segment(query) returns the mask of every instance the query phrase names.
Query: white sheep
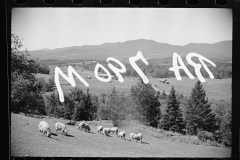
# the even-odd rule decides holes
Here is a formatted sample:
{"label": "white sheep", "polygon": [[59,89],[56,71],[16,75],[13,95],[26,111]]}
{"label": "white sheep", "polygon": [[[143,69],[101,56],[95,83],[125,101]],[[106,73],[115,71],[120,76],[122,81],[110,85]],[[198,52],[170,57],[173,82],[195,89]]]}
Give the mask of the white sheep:
{"label": "white sheep", "polygon": [[106,136],[108,136],[110,132],[110,128],[104,128],[103,130],[103,134]]}
{"label": "white sheep", "polygon": [[66,125],[63,124],[59,122],[58,122],[55,124],[56,132],[59,130],[62,131],[63,134],[66,135],[68,134],[68,129],[67,131]]}
{"label": "white sheep", "polygon": [[51,136],[51,132],[49,124],[48,125],[45,121],[41,121],[39,125],[38,126],[40,132],[47,135],[49,138]]}
{"label": "white sheep", "polygon": [[110,132],[114,132],[112,133],[117,135],[118,133],[118,127],[111,127],[110,130]]}
{"label": "white sheep", "polygon": [[136,139],[136,143],[138,140],[141,144],[142,142],[142,133],[130,133],[130,139],[132,142],[132,139]]}
{"label": "white sheep", "polygon": [[47,122],[43,121],[41,121],[39,125],[48,125],[49,127],[49,124]]}
{"label": "white sheep", "polygon": [[44,124],[45,125],[49,127],[49,124],[46,122],[45,121],[41,121],[39,125],[38,126],[40,132],[42,132],[41,128]]}
{"label": "white sheep", "polygon": [[125,135],[126,135],[125,131],[120,131],[122,132],[118,133],[117,137],[119,137],[120,135],[121,139],[123,138],[125,141]]}
{"label": "white sheep", "polygon": [[98,132],[103,134],[103,126],[98,126],[97,131]]}

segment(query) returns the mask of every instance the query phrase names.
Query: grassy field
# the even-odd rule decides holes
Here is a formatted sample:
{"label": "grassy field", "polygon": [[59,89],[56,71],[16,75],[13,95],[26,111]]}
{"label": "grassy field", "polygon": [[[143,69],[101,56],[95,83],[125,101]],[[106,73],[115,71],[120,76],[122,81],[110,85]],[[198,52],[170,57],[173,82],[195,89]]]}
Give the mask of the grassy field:
{"label": "grassy field", "polygon": [[[126,140],[121,139],[112,134],[108,137],[101,134],[97,133],[97,126],[102,125],[105,127],[110,127],[110,123],[104,122],[105,121],[93,123],[89,122],[92,131],[88,133],[78,130],[76,126],[72,126],[66,125],[69,132],[69,136],[65,136],[56,132],[53,125],[57,122],[66,123],[66,120],[46,117],[40,118],[29,117],[19,114],[11,114],[11,156],[50,157],[231,157],[231,150],[227,148],[189,144],[178,142],[174,142],[163,139],[155,138],[152,131],[139,125],[129,123],[129,125],[119,129],[119,131],[126,130]],[[50,126],[52,133],[51,139],[41,134],[38,129],[38,123],[43,120],[46,121]],[[141,132],[143,135],[143,143],[141,144],[134,141],[129,141],[129,136],[130,132]]]}
{"label": "grassy field", "polygon": [[[125,78],[123,83],[122,83],[117,80],[112,79],[111,83],[107,82],[102,82],[95,78],[94,73],[93,71],[82,70],[81,68],[76,67],[75,70],[88,82],[90,91],[91,93],[98,94],[105,92],[105,93],[110,92],[113,87],[115,87],[117,91],[121,92],[130,93],[130,90],[131,86],[136,84],[138,79],[134,79],[130,77]],[[230,101],[232,96],[231,86],[232,82],[232,79],[211,79],[207,78],[205,83],[203,83],[203,86],[209,99],[219,100],[222,99],[228,101]],[[172,86],[174,86],[177,93],[181,93],[188,96],[191,94],[192,89],[197,81],[198,79],[197,77],[193,80],[188,77],[182,77],[182,80],[178,80],[174,77],[172,78],[167,78],[167,79],[170,83],[171,84],[166,84],[159,82],[159,78],[148,78],[151,84],[161,91],[170,92]],[[62,87],[63,92],[68,92],[71,87],[72,89],[72,86],[64,79],[60,76],[60,83]],[[78,87],[84,90],[88,89],[87,88],[79,79],[75,78],[75,81]],[[46,80],[52,77],[54,77],[54,75],[52,75],[38,74],[37,77],[42,77],[46,79]],[[64,73],[67,74],[67,68],[65,67],[66,68],[61,68]],[[92,77],[91,79],[87,79],[87,75]],[[57,93],[58,93],[56,89],[55,91]]]}

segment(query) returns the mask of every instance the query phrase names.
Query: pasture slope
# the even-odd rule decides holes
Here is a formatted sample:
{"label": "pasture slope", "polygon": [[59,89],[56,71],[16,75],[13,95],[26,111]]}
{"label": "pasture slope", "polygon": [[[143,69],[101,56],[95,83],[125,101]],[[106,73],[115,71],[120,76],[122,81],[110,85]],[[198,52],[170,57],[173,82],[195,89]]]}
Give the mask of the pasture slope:
{"label": "pasture slope", "polygon": [[[11,114],[11,156],[49,157],[230,157],[231,153],[231,149],[217,147],[197,145],[173,142],[162,139],[159,139],[152,136],[153,132],[142,128],[143,138],[143,142],[142,144],[134,142],[128,141],[130,132],[139,132],[139,126],[120,128],[120,132],[123,128],[126,132],[126,140],[125,141],[112,134],[108,137],[102,135],[97,133],[97,126],[92,123],[89,123],[91,128],[91,133],[87,133],[79,130],[77,126],[71,126],[67,125],[69,132],[69,136],[55,133],[54,124],[57,122],[65,123],[69,121],[66,120],[46,117],[40,118],[29,117],[19,114]],[[42,135],[38,130],[38,125],[41,120],[48,122],[53,133],[50,139],[46,135]],[[109,127],[110,125],[102,122],[103,127]]]}

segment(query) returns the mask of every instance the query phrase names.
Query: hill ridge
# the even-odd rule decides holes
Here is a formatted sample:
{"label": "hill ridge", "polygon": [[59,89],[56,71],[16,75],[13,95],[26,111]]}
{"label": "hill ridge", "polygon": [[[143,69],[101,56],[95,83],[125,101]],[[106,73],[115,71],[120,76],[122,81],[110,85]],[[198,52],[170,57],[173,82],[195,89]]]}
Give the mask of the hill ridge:
{"label": "hill ridge", "polygon": [[182,56],[186,56],[188,53],[193,52],[200,54],[205,57],[216,58],[225,58],[232,59],[232,40],[227,40],[211,44],[205,43],[190,43],[186,45],[182,46],[178,45],[173,45],[166,43],[160,43],[153,40],[141,39],[137,39],[135,40],[131,40],[123,42],[109,43],[105,43],[98,45],[91,45],[73,46],[53,49],[53,50],[48,49],[44,49],[32,51],[29,51],[30,56],[34,58],[45,59],[81,59],[88,60],[86,59],[104,60],[108,57],[115,56],[119,60],[126,60],[130,57],[136,55],[140,50],[145,58],[159,58],[163,59],[168,57],[172,57],[173,53],[175,52]]}

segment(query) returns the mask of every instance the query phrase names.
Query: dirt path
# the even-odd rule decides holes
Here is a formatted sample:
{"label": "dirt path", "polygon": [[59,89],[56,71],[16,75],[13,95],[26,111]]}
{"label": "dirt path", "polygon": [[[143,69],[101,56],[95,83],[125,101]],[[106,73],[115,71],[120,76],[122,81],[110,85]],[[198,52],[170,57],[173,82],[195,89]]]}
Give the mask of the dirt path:
{"label": "dirt path", "polygon": [[[11,156],[38,156],[43,157],[47,156],[56,157],[60,156],[61,157],[230,157],[231,151],[230,149],[215,147],[196,145],[181,143],[176,143],[153,137],[146,132],[143,136],[143,142],[142,144],[121,139],[116,137],[116,135],[111,134],[111,137],[107,137],[97,133],[97,126],[93,125],[90,125],[91,129],[91,133],[87,133],[79,130],[77,126],[67,126],[70,136],[59,135],[55,132],[54,125],[57,122],[65,123],[66,121],[53,118],[42,118],[44,119],[23,116],[18,114],[11,114]],[[41,120],[43,120],[49,123],[53,134],[51,138],[49,138],[41,134],[38,130],[38,125]],[[133,132],[129,127],[126,131],[126,139],[129,139],[129,133]]]}

